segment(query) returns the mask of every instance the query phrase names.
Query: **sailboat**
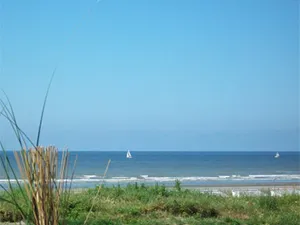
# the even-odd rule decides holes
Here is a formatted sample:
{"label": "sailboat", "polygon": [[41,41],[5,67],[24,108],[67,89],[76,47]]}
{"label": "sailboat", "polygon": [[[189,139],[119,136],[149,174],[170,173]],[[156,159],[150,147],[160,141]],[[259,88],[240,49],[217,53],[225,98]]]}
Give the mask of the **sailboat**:
{"label": "sailboat", "polygon": [[278,158],[280,157],[278,156],[280,156],[278,152],[277,152],[275,156],[273,157]]}
{"label": "sailboat", "polygon": [[126,158],[132,158],[130,151],[128,149],[126,156]]}

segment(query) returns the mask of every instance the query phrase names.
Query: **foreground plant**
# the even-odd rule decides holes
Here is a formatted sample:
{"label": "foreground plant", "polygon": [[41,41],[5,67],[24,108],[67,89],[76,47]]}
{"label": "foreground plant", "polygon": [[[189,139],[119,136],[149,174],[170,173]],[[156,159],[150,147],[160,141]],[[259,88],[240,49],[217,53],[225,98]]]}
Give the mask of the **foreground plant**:
{"label": "foreground plant", "polygon": [[76,158],[75,160],[73,170],[70,177],[68,176],[69,160],[69,153],[66,149],[60,155],[57,148],[53,146],[43,147],[39,145],[43,118],[46,102],[50,87],[55,71],[54,71],[46,93],[43,106],[38,131],[37,140],[35,144],[19,126],[16,119],[13,108],[6,94],[6,102],[0,98],[0,116],[4,117],[9,122],[22,151],[15,151],[14,155],[18,168],[18,172],[22,179],[22,183],[16,173],[16,168],[13,168],[11,160],[8,156],[6,150],[0,140],[0,146],[2,150],[2,154],[0,154],[0,159],[3,170],[7,180],[7,188],[0,184],[0,186],[4,191],[7,197],[0,197],[1,200],[13,205],[19,212],[24,220],[27,224],[32,223],[36,225],[52,225],[65,224],[63,207],[60,205],[65,205],[68,200],[74,173]]}
{"label": "foreground plant", "polygon": [[[74,172],[68,180],[69,151],[64,151],[60,159],[58,149],[52,146],[48,147],[38,147],[27,150],[25,149],[19,152],[14,152],[14,154],[23,183],[21,184],[17,177],[10,161],[5,151],[4,156],[1,156],[1,160],[8,182],[8,189],[1,185],[6,194],[6,198],[0,198],[2,200],[14,205],[18,210],[26,223],[32,223],[36,225],[52,225],[65,224],[64,213],[61,206],[67,204]],[[11,178],[10,174],[14,176]]]}
{"label": "foreground plant", "polygon": [[60,169],[58,166],[58,149],[52,146],[47,147],[39,147],[19,152],[14,152],[15,156],[21,176],[25,180],[24,187],[26,195],[30,202],[32,210],[34,224],[42,225],[46,225],[50,224],[57,225],[61,222],[63,223],[63,218],[60,218],[60,204],[64,204],[67,199],[66,191],[69,190],[67,183],[67,170],[69,158],[69,154],[66,150],[62,155]]}

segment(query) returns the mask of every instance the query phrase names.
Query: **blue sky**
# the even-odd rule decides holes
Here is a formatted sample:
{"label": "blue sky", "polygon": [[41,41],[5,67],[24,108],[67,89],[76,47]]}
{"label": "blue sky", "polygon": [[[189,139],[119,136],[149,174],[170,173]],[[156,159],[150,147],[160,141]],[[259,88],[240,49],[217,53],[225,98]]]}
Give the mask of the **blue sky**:
{"label": "blue sky", "polygon": [[[44,94],[52,72],[56,66],[57,70],[50,94],[44,121],[42,145],[54,144],[60,147],[67,146],[72,150],[244,150],[252,151],[263,150],[277,151],[299,150],[299,1],[293,0],[221,0],[205,1],[133,0],[129,1],[113,0],[92,1],[88,0],[18,1],[5,0],[1,2],[0,25],[1,42],[0,85],[7,93],[13,103],[20,125],[30,136],[35,137]],[[17,146],[3,117],[0,121],[0,138],[8,149]]]}

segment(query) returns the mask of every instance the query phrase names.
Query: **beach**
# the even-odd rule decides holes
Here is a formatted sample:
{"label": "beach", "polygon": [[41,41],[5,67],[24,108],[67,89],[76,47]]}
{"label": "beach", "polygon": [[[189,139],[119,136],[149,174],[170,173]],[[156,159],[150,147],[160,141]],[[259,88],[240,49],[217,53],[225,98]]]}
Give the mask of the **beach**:
{"label": "beach", "polygon": [[[286,184],[279,183],[275,183],[271,185],[266,184],[262,184],[258,185],[257,184],[251,185],[230,185],[232,186],[222,185],[182,185],[182,190],[187,190],[198,191],[202,193],[214,194],[218,195],[227,196],[232,196],[232,192],[238,192],[241,194],[253,196],[266,195],[269,191],[273,191],[279,196],[286,194],[300,194],[300,182],[295,182],[293,183],[284,183]],[[90,189],[88,188],[74,188],[73,191],[75,193],[79,193]],[[174,185],[172,186],[166,186],[167,189],[174,189]],[[131,185],[135,185],[135,183],[128,183]],[[121,186],[126,188],[126,185]],[[142,182],[137,184],[143,184]],[[150,186],[155,186],[153,185],[147,185]]]}
{"label": "beach", "polygon": [[277,184],[279,183],[271,185],[248,185],[240,186],[242,185],[220,186],[184,186],[183,189],[194,190],[198,191],[202,193],[206,193],[224,196],[223,197],[236,195],[237,196],[243,195],[252,196],[257,196],[270,194],[274,196],[281,196],[287,194],[296,194],[300,195],[300,184],[298,183]]}

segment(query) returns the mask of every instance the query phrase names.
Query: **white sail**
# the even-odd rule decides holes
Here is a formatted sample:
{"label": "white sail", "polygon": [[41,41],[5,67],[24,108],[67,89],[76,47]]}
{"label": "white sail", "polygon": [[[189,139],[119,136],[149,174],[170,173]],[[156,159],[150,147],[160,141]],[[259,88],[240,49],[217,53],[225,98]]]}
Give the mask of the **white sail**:
{"label": "white sail", "polygon": [[128,158],[132,158],[130,151],[128,149],[126,157]]}
{"label": "white sail", "polygon": [[275,156],[275,158],[279,158],[279,156],[280,156],[278,152],[277,152]]}

